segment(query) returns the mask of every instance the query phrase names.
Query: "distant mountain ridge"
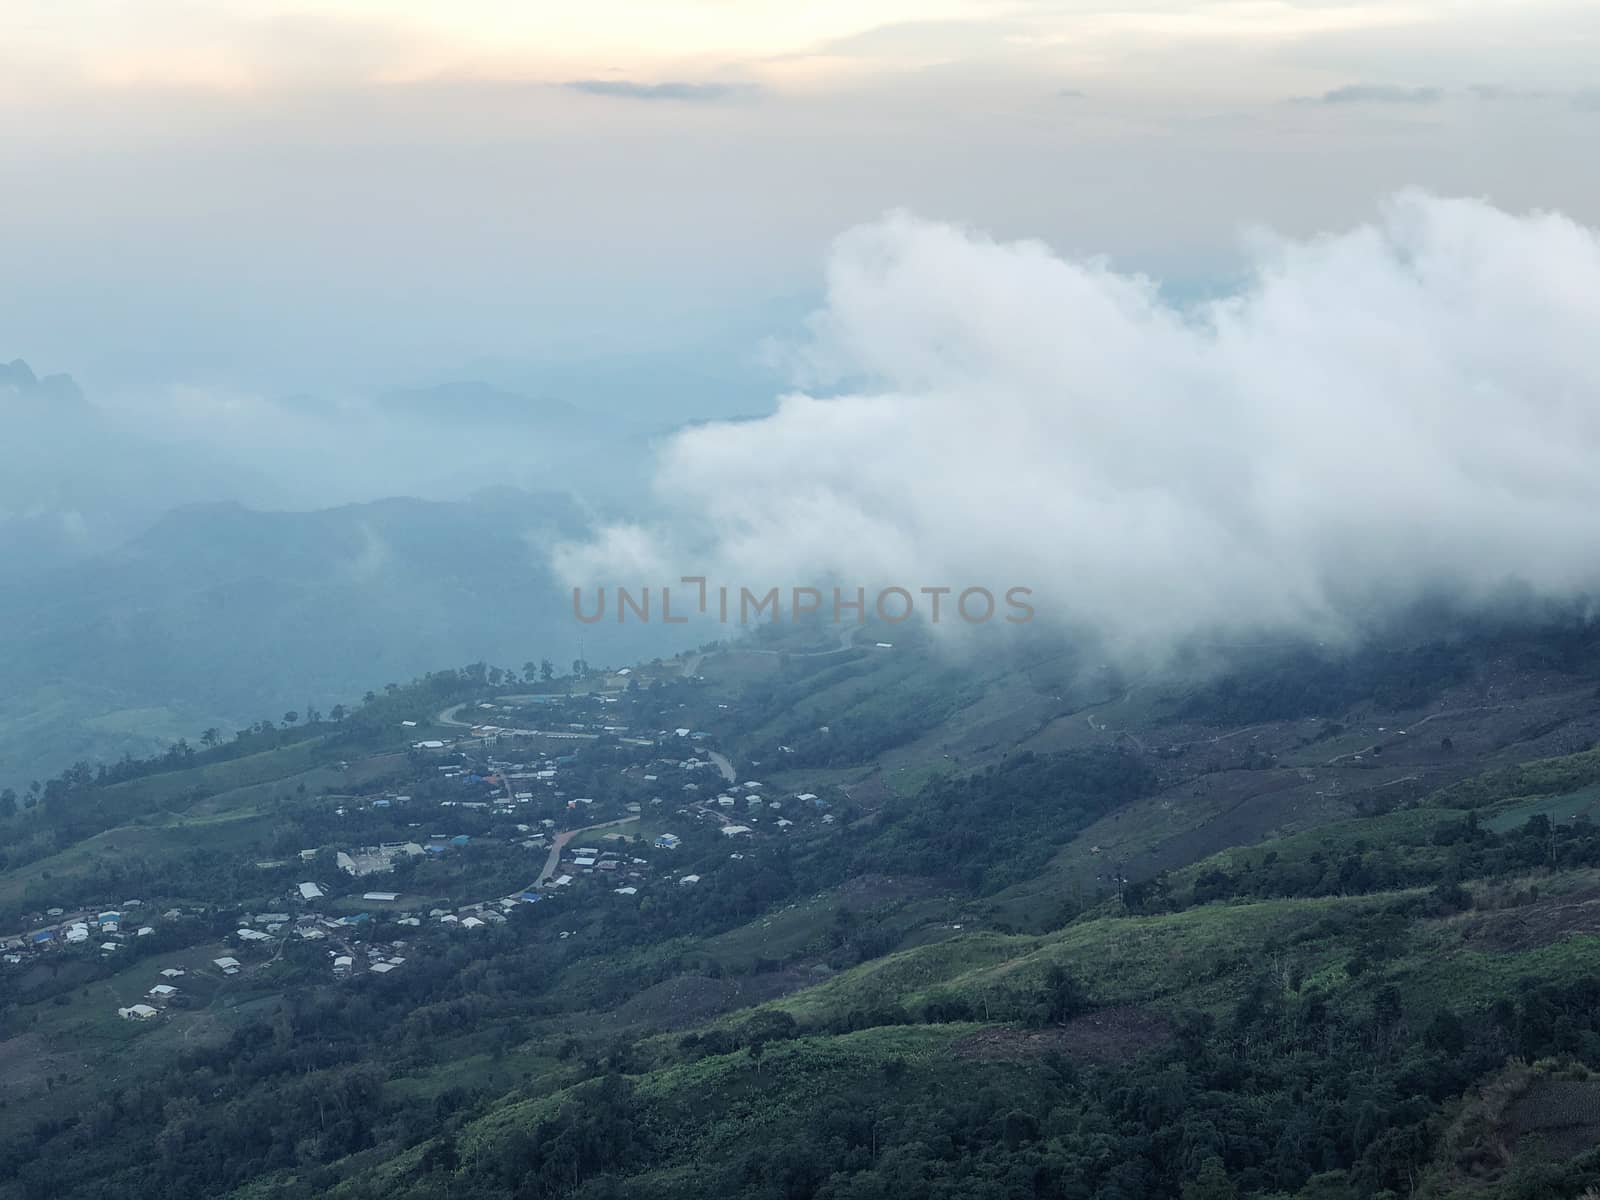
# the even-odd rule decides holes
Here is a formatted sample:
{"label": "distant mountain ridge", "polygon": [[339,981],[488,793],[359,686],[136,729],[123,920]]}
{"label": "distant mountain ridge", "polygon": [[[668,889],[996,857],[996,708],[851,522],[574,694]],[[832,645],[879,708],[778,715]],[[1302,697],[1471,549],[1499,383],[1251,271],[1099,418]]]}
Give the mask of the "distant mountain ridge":
{"label": "distant mountain ridge", "polygon": [[596,417],[560,400],[531,396],[476,380],[460,380],[427,387],[415,387],[388,391],[378,397],[377,404],[385,413],[416,419],[447,420],[473,424],[525,424],[574,432],[593,432],[602,427]]}
{"label": "distant mountain ridge", "polygon": [[86,403],[82,391],[69,374],[55,374],[41,378],[36,375],[27,362],[19,358],[7,363],[0,363],[0,399],[16,404],[44,404],[60,408],[82,408]]}
{"label": "distant mountain ridge", "polygon": [[[84,562],[0,581],[0,661],[5,664],[5,695],[0,700],[0,777],[9,783],[81,758],[117,757],[126,750],[143,752],[217,722],[245,723],[313,703],[325,706],[357,696],[376,680],[400,682],[445,664],[479,661],[515,668],[544,656],[568,664],[577,656],[579,628],[571,617],[570,598],[547,567],[547,547],[584,529],[582,514],[569,497],[503,490],[458,503],[390,499],[309,512],[258,512],[230,502],[175,509],[130,543]],[[658,626],[584,631],[590,659],[625,661],[654,650]]]}
{"label": "distant mountain ridge", "polygon": [[272,500],[275,491],[263,478],[237,464],[226,464],[150,438],[137,427],[90,402],[69,374],[37,376],[27,362],[19,359],[0,365],[0,417],[8,434],[0,444],[0,578],[52,569],[110,549],[135,536],[166,509],[206,499],[232,498],[260,503]]}

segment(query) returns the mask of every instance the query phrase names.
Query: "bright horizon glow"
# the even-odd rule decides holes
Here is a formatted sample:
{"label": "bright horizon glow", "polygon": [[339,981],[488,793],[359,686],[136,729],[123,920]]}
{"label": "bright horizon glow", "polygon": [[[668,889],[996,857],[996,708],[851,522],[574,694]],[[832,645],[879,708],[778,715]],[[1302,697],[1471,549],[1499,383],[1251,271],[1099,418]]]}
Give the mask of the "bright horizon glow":
{"label": "bright horizon glow", "polygon": [[320,387],[333,372],[355,387],[497,359],[616,353],[791,333],[758,315],[816,294],[815,266],[837,233],[897,207],[1117,263],[1206,290],[1237,269],[1239,231],[1262,224],[1301,236],[1363,220],[1380,197],[1411,185],[1600,224],[1600,162],[1583,153],[1600,129],[1600,97],[1591,70],[1600,46],[1600,6],[1577,0],[855,0],[600,0],[582,5],[491,0],[139,0],[16,0],[0,7],[0,175],[27,184],[0,190],[0,221],[16,286],[0,302],[1,354],[76,373],[102,392],[138,381],[240,390]]}
{"label": "bright horizon glow", "polygon": [[[1293,0],[992,2],[961,0],[781,3],[776,0],[596,0],[580,5],[490,0],[464,6],[428,0],[220,0],[202,5],[182,0],[146,0],[138,6],[95,0],[67,7],[25,0],[0,13],[0,56],[22,68],[28,81],[66,88],[195,88],[227,91],[314,85],[358,86],[452,78],[560,82],[569,77],[636,75],[661,83],[683,71],[758,82],[792,77],[796,61],[822,77],[866,60],[879,69],[914,71],[956,62],[1013,58],[1093,66],[1097,75],[1114,77],[1144,57],[1172,58],[1193,51],[1291,50],[1309,38],[1364,39],[1396,31],[1404,40],[1436,39],[1441,51],[1462,40],[1491,44],[1497,32],[1520,26],[1552,63],[1563,58],[1562,41],[1539,34],[1541,26],[1580,20],[1584,8],[1570,0],[1415,0],[1397,3],[1301,4]],[[1309,61],[1303,71],[1309,79],[1322,73]]]}

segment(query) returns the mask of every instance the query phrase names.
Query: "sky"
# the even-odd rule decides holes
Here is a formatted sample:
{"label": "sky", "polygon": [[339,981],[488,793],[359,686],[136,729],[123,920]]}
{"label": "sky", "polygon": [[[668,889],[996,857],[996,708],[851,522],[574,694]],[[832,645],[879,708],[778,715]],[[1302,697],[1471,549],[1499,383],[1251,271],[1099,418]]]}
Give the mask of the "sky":
{"label": "sky", "polygon": [[[672,355],[714,359],[750,388],[748,411],[769,411],[774,397],[759,364],[823,293],[828,249],[840,233],[899,209],[1153,276],[1172,295],[1210,295],[1247,271],[1252,229],[1305,237],[1371,220],[1383,198],[1408,185],[1600,223],[1600,164],[1582,152],[1600,131],[1600,99],[1591,68],[1600,53],[1600,7],[1571,0],[981,2],[977,0],[522,2],[204,0],[13,0],[0,8],[0,213],[10,285],[0,297],[0,358],[25,357],[41,372],[72,371],[98,399],[200,387],[230,396],[362,390],[592,361]],[[655,402],[668,422],[694,414],[693,388],[665,388]]]}
{"label": "sky", "polygon": [[[554,547],[536,526],[521,541],[573,586],[663,587],[685,573],[740,587],[1030,588],[1037,626],[1094,638],[1110,657],[1147,663],[1196,640],[1284,634],[1339,641],[1439,593],[1471,609],[1600,596],[1600,414],[1600,154],[1600,5],[1590,0],[622,0],[323,0],[8,0],[0,5],[0,359],[76,378],[78,393],[7,366],[0,388],[0,588],[50,568],[133,552],[172,506],[225,499],[265,509],[308,509],[404,494],[448,502],[503,484],[575,498],[592,530]],[[208,586],[203,545],[187,568]]]}

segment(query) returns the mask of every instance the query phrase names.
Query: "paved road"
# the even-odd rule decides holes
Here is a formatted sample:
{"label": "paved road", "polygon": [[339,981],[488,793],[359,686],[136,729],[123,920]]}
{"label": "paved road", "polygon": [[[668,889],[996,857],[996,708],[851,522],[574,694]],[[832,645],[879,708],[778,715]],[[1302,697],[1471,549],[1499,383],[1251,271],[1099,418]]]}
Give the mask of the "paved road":
{"label": "paved road", "polygon": [[61,941],[63,936],[60,932],[73,922],[82,921],[86,922],[97,914],[88,910],[70,913],[58,918],[50,918],[51,923],[34,929],[23,931],[17,934],[3,936],[20,938],[30,942],[37,933],[50,932],[57,935],[57,945]]}
{"label": "paved road", "polygon": [[[457,715],[470,702],[465,702],[448,707],[439,713],[436,719],[438,723],[449,726],[470,728],[485,722],[479,721],[467,721],[459,719]],[[497,697],[497,703],[514,703],[536,699],[537,694],[520,694]]]}
{"label": "paved road", "polygon": [[[521,736],[537,736],[568,740],[597,740],[600,734],[552,730],[520,729],[502,729],[503,733]],[[436,719],[438,723],[449,726],[469,729],[485,723],[484,721],[468,721],[459,719],[458,714],[465,704],[457,704],[440,712]],[[517,699],[514,697],[508,697],[504,699]]]}
{"label": "paved road", "polygon": [[437,722],[442,725],[458,727],[471,727],[472,723],[460,720],[455,715],[466,705],[458,704],[441,711],[437,716]]}
{"label": "paved road", "polygon": [[557,834],[537,881],[525,890],[534,891],[543,886],[543,881],[553,875],[559,862],[561,850],[571,841],[581,834],[595,830],[621,824],[639,821],[639,816],[630,816],[619,820],[602,822],[598,824]]}
{"label": "paved road", "polygon": [[731,647],[729,651],[770,655],[786,655],[792,658],[820,657],[834,655],[854,648],[853,637],[859,626],[843,626],[840,631],[839,644],[832,649],[811,651],[797,651],[766,649],[749,649],[736,646]]}

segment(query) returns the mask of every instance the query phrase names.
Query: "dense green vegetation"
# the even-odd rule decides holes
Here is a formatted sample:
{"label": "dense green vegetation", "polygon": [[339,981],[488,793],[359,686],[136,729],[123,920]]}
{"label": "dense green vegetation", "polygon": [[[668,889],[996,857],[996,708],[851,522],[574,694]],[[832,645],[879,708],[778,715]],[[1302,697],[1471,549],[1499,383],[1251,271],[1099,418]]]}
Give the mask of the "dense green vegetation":
{"label": "dense green vegetation", "polygon": [[[107,771],[68,771],[7,817],[0,908],[14,921],[41,908],[137,895],[186,910],[114,956],[62,952],[0,976],[0,1044],[28,1100],[0,1099],[0,1196],[34,1197],[702,1197],[846,1200],[908,1196],[1136,1200],[1577,1197],[1600,1177],[1600,892],[1600,829],[1588,818],[1600,752],[1496,759],[1497,734],[1462,733],[1459,749],[1428,739],[1380,778],[1423,776],[1376,804],[1365,792],[1301,831],[1240,837],[1228,848],[1130,879],[1107,860],[1098,887],[1029,893],[1090,837],[1140,838],[1183,826],[1182,800],[1234,772],[1235,753],[1158,753],[1079,718],[1085,745],[1006,752],[929,772],[915,789],[871,788],[871,775],[821,775],[815,803],[793,799],[812,770],[835,771],[859,750],[810,763],[788,739],[857,721],[881,750],[959,723],[967,697],[938,680],[949,668],[845,653],[764,663],[753,684],[646,671],[600,700],[585,682],[537,670],[444,672],[371,697],[353,712],[266,728]],[[537,814],[559,830],[621,819],[629,801],[648,828],[679,831],[677,850],[630,845],[647,872],[634,898],[580,883],[468,936],[431,921],[407,929],[331,866],[332,847],[429,837],[434,827],[469,838],[448,853],[404,861],[384,883],[427,908],[516,893],[543,860],[519,845]],[[538,687],[517,718],[609,731],[562,747],[561,797],[592,796],[593,808],[439,809],[441,800],[498,793],[480,749],[458,756],[477,783],[446,782],[433,758],[407,751],[403,715]],[[361,913],[361,943],[404,947],[405,965],[391,974],[330,979],[327,948],[290,937],[253,949],[234,934],[243,913],[281,906],[302,877],[324,881],[329,912]],[[730,843],[706,809],[715,772],[679,770],[681,724],[757,756],[792,828]],[[1344,667],[1395,703],[1437,696],[1481,660],[1452,652]],[[109,1010],[138,998],[164,961],[204,962],[226,952],[246,960],[239,978],[192,971],[184,1004],[147,1024],[117,1021]],[[1343,718],[1314,665],[1261,703],[1315,694],[1317,716]],[[1191,722],[1223,702],[1224,684],[1204,684],[1151,718]],[[997,897],[1030,894],[1036,913],[1024,926],[987,918]],[[1308,771],[1254,747],[1245,777]],[[1348,759],[1363,732],[1306,760]],[[1303,752],[1303,723],[1269,744]],[[406,794],[391,807],[360,802],[377,791]]]}

